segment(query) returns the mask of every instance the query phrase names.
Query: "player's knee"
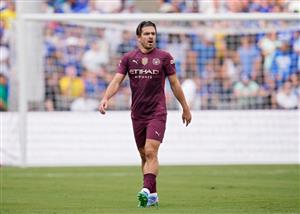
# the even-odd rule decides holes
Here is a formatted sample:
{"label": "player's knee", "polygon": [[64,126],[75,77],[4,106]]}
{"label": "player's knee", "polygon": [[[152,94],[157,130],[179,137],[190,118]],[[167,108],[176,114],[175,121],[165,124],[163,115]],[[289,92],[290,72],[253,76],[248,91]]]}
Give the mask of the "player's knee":
{"label": "player's knee", "polygon": [[145,156],[146,160],[151,160],[156,158],[156,151],[154,149],[150,149],[145,152]]}

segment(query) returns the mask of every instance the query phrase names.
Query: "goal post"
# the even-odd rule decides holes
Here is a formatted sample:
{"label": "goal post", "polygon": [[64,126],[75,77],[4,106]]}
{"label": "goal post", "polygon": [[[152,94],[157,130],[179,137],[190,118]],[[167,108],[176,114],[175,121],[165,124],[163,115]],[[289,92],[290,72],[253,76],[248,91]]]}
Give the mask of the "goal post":
{"label": "goal post", "polygon": [[269,20],[293,20],[291,21],[299,20],[299,14],[295,13],[218,13],[212,14],[190,13],[134,13],[130,14],[126,13],[116,14],[77,14],[73,13],[63,14],[43,14],[36,13],[32,14],[23,14],[18,18],[30,21],[94,21],[108,22],[115,21],[140,21],[144,20],[161,21],[232,21],[237,20],[246,21]]}

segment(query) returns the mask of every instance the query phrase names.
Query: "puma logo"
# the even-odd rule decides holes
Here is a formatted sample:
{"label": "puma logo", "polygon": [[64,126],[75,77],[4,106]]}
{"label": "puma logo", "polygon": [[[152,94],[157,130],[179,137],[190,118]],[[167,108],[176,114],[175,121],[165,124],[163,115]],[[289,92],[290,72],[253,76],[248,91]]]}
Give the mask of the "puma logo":
{"label": "puma logo", "polygon": [[137,64],[139,63],[135,60],[132,60],[132,62],[133,62]]}
{"label": "puma logo", "polygon": [[159,138],[160,135],[156,130],[155,132]]}

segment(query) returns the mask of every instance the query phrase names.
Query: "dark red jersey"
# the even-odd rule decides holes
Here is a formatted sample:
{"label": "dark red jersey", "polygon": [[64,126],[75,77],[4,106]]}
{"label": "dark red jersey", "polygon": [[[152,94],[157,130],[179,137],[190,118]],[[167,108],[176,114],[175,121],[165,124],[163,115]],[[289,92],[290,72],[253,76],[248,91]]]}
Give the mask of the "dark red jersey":
{"label": "dark red jersey", "polygon": [[166,76],[175,74],[176,73],[174,60],[170,54],[166,52],[156,48],[154,48],[151,52],[144,54],[138,49],[129,52],[123,56],[121,60],[119,65],[118,72],[125,75],[128,74],[129,76],[132,95],[131,115],[133,119],[141,119],[146,120],[156,118],[165,119],[167,114],[166,110],[165,89],[165,80]]}

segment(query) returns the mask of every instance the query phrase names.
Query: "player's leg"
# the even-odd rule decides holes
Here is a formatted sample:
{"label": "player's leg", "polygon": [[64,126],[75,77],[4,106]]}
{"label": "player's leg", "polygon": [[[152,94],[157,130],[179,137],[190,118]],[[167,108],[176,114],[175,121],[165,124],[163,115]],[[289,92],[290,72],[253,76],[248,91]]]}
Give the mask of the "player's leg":
{"label": "player's leg", "polygon": [[138,149],[141,159],[141,166],[142,172],[144,175],[144,169],[146,161],[145,151],[144,147],[139,147]]}
{"label": "player's leg", "polygon": [[146,160],[145,157],[145,153],[144,148],[146,140],[147,123],[143,121],[135,120],[132,119],[133,130],[136,144],[137,147],[141,158],[141,163],[142,171],[143,171]]}
{"label": "player's leg", "polygon": [[144,149],[145,151],[145,155],[146,161],[144,169],[144,187],[148,189],[150,193],[148,197],[147,207],[152,206],[157,206],[158,204],[158,196],[156,188],[156,178],[159,172],[159,166],[158,153],[160,145],[163,140],[165,129],[166,120],[154,119],[149,122],[147,126],[147,137]]}
{"label": "player's leg", "polygon": [[156,176],[158,175],[159,168],[158,153],[159,147],[161,142],[157,140],[151,139],[146,139],[145,147],[144,148],[145,158],[146,162],[144,168],[144,175],[147,174],[152,174]]}
{"label": "player's leg", "polygon": [[144,169],[144,174],[152,174],[156,176],[158,175],[159,164],[158,157],[158,153],[159,147],[163,140],[164,134],[165,132],[166,120],[154,119],[150,121],[149,122],[147,126],[147,135],[146,142],[144,148],[146,163]]}
{"label": "player's leg", "polygon": [[[134,135],[137,147],[140,154],[141,160],[141,168],[144,175],[144,168],[146,163],[145,148],[144,150],[146,139],[146,129],[147,123],[143,121],[136,120],[132,120]],[[138,196],[138,207],[146,207],[147,205],[148,200],[148,196],[150,193],[148,189],[144,188],[138,193],[137,198]]]}
{"label": "player's leg", "polygon": [[[141,191],[137,193],[138,203],[138,207],[146,207],[148,202],[148,196],[150,195],[150,191],[147,188],[143,187]],[[141,161],[141,167],[143,175],[144,175],[144,168],[145,170],[146,161],[145,148],[143,147],[138,147],[139,153],[140,153]]]}
{"label": "player's leg", "polygon": [[146,139],[145,149],[146,163],[144,169],[144,188],[150,189],[149,190],[150,194],[148,196],[147,207],[152,206],[158,206],[158,196],[156,188],[156,178],[159,172],[159,164],[158,155],[159,147],[161,142],[156,140],[150,139]]}
{"label": "player's leg", "polygon": [[[138,207],[146,207],[148,202],[148,197],[150,194],[150,193],[149,189],[145,188],[144,188],[137,194],[138,202]],[[139,153],[140,153],[141,161],[141,167],[143,175],[144,175],[144,169],[146,164],[146,160],[145,149],[144,147],[138,147]]]}
{"label": "player's leg", "polygon": [[[138,193],[139,207],[143,207],[150,206],[158,204],[158,198],[156,190],[156,177],[158,174],[159,163],[158,160],[158,153],[159,147],[164,135],[165,129],[165,120],[152,120],[147,122],[146,135],[143,131],[138,134],[137,135],[135,131],[135,137],[141,139],[145,137],[144,145],[141,143],[137,143],[138,148],[142,161],[142,169],[144,177],[144,182],[143,189]],[[140,126],[135,128],[138,130]]]}
{"label": "player's leg", "polygon": [[143,170],[144,182],[142,190],[138,193],[139,207],[143,207],[150,206],[158,204],[158,199],[156,191],[156,177],[158,173],[158,158],[157,156],[160,143],[159,141],[150,139],[146,139],[146,142],[144,147],[143,148],[139,148],[140,154],[144,159],[144,165]]}

